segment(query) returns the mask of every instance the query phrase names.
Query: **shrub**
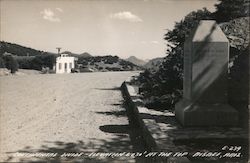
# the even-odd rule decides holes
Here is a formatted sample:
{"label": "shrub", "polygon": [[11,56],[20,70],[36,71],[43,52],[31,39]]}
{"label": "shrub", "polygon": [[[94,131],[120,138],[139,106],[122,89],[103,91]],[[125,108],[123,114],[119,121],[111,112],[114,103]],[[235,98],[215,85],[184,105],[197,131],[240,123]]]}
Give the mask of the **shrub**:
{"label": "shrub", "polygon": [[6,68],[10,70],[12,72],[10,73],[15,73],[18,69],[18,64],[16,60],[17,59],[14,59],[11,55],[7,55],[3,57]]}
{"label": "shrub", "polygon": [[5,68],[5,65],[4,60],[1,56],[0,58],[0,68]]}
{"label": "shrub", "polygon": [[53,66],[55,62],[56,56],[52,55],[38,55],[40,56],[36,56],[34,57],[36,58],[32,59],[31,64],[32,69],[38,70],[42,70],[43,67],[50,67],[48,68],[53,69]]}

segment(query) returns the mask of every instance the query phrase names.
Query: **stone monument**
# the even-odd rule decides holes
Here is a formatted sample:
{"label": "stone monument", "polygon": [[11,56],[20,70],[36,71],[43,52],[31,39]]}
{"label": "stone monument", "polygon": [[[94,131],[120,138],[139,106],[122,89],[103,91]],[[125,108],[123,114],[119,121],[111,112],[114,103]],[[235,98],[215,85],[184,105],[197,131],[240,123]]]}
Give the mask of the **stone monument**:
{"label": "stone monument", "polygon": [[227,83],[229,55],[229,42],[219,26],[212,20],[202,20],[195,29],[191,32],[190,36],[186,40],[184,46],[184,79],[183,88],[184,92],[183,99],[175,105],[175,112],[176,118],[185,126],[228,126],[237,125],[238,121],[238,112],[231,106],[228,103]]}

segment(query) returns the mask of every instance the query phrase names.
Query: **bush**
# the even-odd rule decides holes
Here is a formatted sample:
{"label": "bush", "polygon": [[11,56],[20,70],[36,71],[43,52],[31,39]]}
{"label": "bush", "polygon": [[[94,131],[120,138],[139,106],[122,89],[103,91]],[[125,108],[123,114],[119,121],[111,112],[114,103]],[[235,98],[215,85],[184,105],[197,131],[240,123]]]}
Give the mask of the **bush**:
{"label": "bush", "polygon": [[48,67],[49,69],[53,69],[53,65],[55,64],[56,60],[56,56],[51,54],[42,54],[44,55],[32,56],[28,56],[30,57],[25,56],[21,57],[21,56],[16,57],[16,59],[19,65],[19,68],[26,69],[32,69],[41,71],[43,68],[44,67]]}
{"label": "bush", "polygon": [[55,62],[56,58],[56,56],[52,55],[38,55],[40,56],[36,56],[29,62],[27,63],[31,64],[27,66],[30,67],[32,69],[38,70],[41,71],[43,67],[48,67],[49,69],[53,69],[53,66]]}
{"label": "bush", "polygon": [[32,64],[32,59],[33,61],[34,57],[16,57],[16,59],[19,65],[19,68],[24,69],[33,69]]}
{"label": "bush", "polygon": [[0,68],[5,68],[5,65],[4,60],[1,56],[0,58]]}
{"label": "bush", "polygon": [[11,55],[7,55],[3,57],[6,68],[10,70],[11,72],[12,73],[16,73],[14,72],[18,71],[18,64],[16,60],[17,59],[14,59]]}

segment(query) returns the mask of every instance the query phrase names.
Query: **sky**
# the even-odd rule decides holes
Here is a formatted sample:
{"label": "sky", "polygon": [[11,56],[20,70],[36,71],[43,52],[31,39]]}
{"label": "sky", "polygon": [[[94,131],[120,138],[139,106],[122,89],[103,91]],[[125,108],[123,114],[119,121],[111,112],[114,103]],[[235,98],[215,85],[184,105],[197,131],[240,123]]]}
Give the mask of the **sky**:
{"label": "sky", "polygon": [[87,52],[93,55],[116,55],[122,58],[126,58],[130,56],[135,56],[142,59],[149,59],[166,56],[166,42],[163,35],[169,30],[173,29],[175,23],[184,18],[184,16],[191,12],[205,7],[211,12],[215,11],[214,4],[218,3],[217,0],[0,0],[0,40],[18,44],[40,50],[51,52],[57,52],[56,47],[61,47],[63,51],[70,51],[74,53],[80,53]]}

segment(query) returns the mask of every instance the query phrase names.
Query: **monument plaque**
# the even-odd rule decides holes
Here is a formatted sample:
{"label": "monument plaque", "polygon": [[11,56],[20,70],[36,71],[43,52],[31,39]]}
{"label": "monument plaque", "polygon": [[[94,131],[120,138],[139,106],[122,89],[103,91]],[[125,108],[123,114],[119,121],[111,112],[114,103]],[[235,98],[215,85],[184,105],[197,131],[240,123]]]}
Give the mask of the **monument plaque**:
{"label": "monument plaque", "polygon": [[178,120],[185,126],[220,126],[237,125],[238,119],[238,113],[232,106],[228,105],[227,81],[229,56],[229,43],[225,35],[215,21],[211,20],[202,20],[193,31],[189,37],[185,42],[184,47],[184,81],[183,86],[184,92],[183,99],[175,105],[175,113]]}

